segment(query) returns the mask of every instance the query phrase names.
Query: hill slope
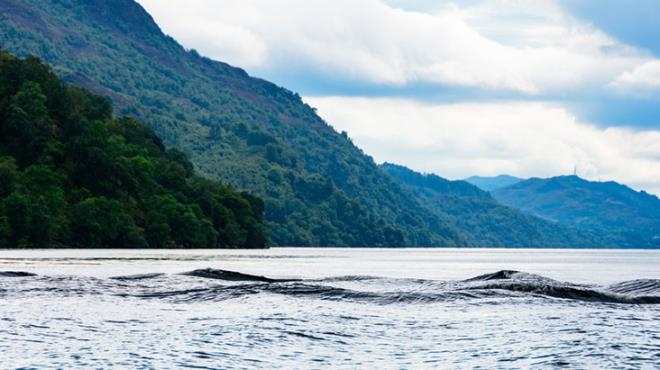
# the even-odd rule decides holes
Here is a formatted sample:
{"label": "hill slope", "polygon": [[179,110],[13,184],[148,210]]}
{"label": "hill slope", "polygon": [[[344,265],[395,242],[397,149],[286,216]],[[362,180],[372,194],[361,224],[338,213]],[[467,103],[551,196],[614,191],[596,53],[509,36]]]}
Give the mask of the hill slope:
{"label": "hill slope", "polygon": [[315,114],[314,109],[303,103],[298,95],[265,81],[248,76],[243,70],[199,56],[195,51],[187,51],[174,40],[164,35],[143,8],[131,0],[0,0],[0,48],[22,56],[33,54],[44,59],[66,80],[111,98],[120,114],[137,117],[155,130],[164,141],[185,151],[202,174],[231,183],[237,188],[251,191],[264,198],[266,224],[273,243],[280,245],[425,245],[466,245],[466,238],[440,216],[426,209],[416,198],[379,169],[370,157],[354,146],[347,136],[338,133]]}
{"label": "hill slope", "polygon": [[463,180],[469,183],[476,186],[482,190],[489,192],[501,188],[512,185],[521,181],[523,181],[523,179],[508,175],[499,175],[492,177],[472,176]]}
{"label": "hill slope", "polygon": [[592,238],[586,237],[573,230],[533,216],[526,215],[515,209],[501,205],[492,198],[490,194],[464,181],[450,181],[432,174],[421,174],[402,166],[386,163],[381,166],[385,171],[415,192],[435,210],[443,214],[464,233],[470,237],[470,245],[485,247],[575,247],[596,246],[599,244]]}
{"label": "hill slope", "polygon": [[192,171],[192,165],[180,151],[165,148],[151,130],[128,118],[111,120],[111,107],[104,98],[92,95],[84,90],[67,86],[36,58],[22,60],[0,52],[0,248],[15,247],[49,247],[55,245],[85,247],[174,247],[195,248],[218,247],[265,247],[266,240],[261,222],[263,202],[248,194],[239,194],[229,187],[195,176]]}
{"label": "hill slope", "polygon": [[595,235],[601,235],[608,246],[632,247],[641,247],[660,246],[660,201],[656,196],[643,192],[637,192],[626,186],[613,182],[591,182],[575,176],[562,176],[546,179],[534,178],[494,191],[493,196],[502,203],[519,209],[525,212],[590,232]]}

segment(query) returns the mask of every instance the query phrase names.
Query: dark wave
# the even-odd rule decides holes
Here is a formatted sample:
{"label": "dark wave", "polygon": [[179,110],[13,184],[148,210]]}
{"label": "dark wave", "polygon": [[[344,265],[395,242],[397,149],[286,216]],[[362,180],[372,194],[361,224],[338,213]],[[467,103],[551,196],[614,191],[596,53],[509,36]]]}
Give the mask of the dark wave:
{"label": "dark wave", "polygon": [[541,296],[583,301],[618,303],[643,304],[656,304],[660,303],[660,296],[633,296],[621,294],[614,292],[600,290],[566,285],[567,286],[559,286],[542,284],[520,283],[514,283],[512,284],[490,284],[468,289],[478,289],[501,290],[524,293],[529,293]]}
{"label": "dark wave", "polygon": [[[137,295],[142,298],[156,298],[169,299],[179,302],[204,301],[220,301],[263,293],[278,294],[298,298],[309,298],[325,300],[356,302],[384,305],[400,303],[414,304],[431,303],[470,299],[524,297],[530,293],[537,297],[556,298],[592,302],[631,304],[660,304],[660,296],[637,296],[633,297],[612,293],[566,287],[538,287],[521,285],[491,286],[483,287],[478,289],[472,288],[441,292],[375,292],[355,290],[329,286],[298,283],[294,285],[239,285],[187,290],[158,292]],[[524,293],[519,295],[511,293]]]}
{"label": "dark wave", "polygon": [[262,276],[246,274],[238,272],[218,269],[206,268],[183,273],[182,275],[192,276],[196,277],[214,279],[229,281],[242,281],[265,282],[279,282],[300,281],[295,279],[275,279]]}
{"label": "dark wave", "polygon": [[165,299],[177,302],[210,301],[220,301],[258,294],[276,294],[296,298],[308,298],[324,300],[353,302],[377,304],[382,305],[398,303],[430,303],[462,298],[475,297],[475,294],[456,292],[423,293],[419,292],[371,292],[324,285],[299,282],[243,284],[171,291],[165,291],[142,293],[135,295],[126,295],[141,298],[150,298]]}
{"label": "dark wave", "polygon": [[494,280],[511,279],[520,273],[519,271],[511,270],[501,270],[494,273],[490,273],[477,276],[473,278],[468,279],[464,280],[468,282],[473,281],[485,281]]}
{"label": "dark wave", "polygon": [[503,270],[490,274],[482,275],[463,281],[468,284],[464,289],[483,290],[498,290],[532,294],[540,296],[583,301],[638,304],[660,304],[660,280],[647,279],[624,282],[613,285],[608,288],[602,288],[585,285],[562,282],[541,276],[512,270]]}
{"label": "dark wave", "polygon": [[360,275],[347,275],[345,276],[331,277],[313,280],[313,281],[326,282],[347,282],[366,281],[377,280],[381,280],[384,278],[374,276]]}
{"label": "dark wave", "polygon": [[109,279],[124,281],[134,281],[152,279],[158,277],[164,276],[166,274],[160,273],[148,273],[146,274],[141,274],[122,276],[118,276],[112,277]]}
{"label": "dark wave", "polygon": [[0,277],[29,277],[36,276],[36,274],[28,272],[22,271],[0,271]]}
{"label": "dark wave", "polygon": [[[180,275],[146,274],[120,276],[104,279],[69,276],[39,276],[34,279],[34,286],[30,285],[32,278],[19,285],[7,282],[2,288],[2,294],[26,294],[91,295],[105,294],[142,299],[163,299],[175,302],[220,301],[260,294],[275,294],[289,297],[365,303],[384,305],[401,303],[416,304],[476,299],[516,299],[520,298],[555,299],[600,303],[643,304],[660,304],[660,280],[644,279],[623,282],[606,287],[569,283],[519,271],[503,270],[460,281],[439,281],[416,279],[400,279],[365,276],[345,276],[311,280],[279,279],[224,270],[207,268],[187,272]],[[17,271],[0,271],[0,277],[28,277],[36,274]],[[182,275],[196,277],[204,280],[192,280],[176,279]],[[129,283],[138,280],[139,284]]]}
{"label": "dark wave", "polygon": [[[464,299],[527,297],[562,299],[592,302],[633,304],[660,304],[660,295],[634,295],[596,287],[561,282],[537,275],[522,272],[505,270],[458,282],[448,283],[408,279],[391,279],[371,277],[350,276],[317,280],[306,280],[290,281],[273,279],[221,270],[197,270],[193,276],[220,276],[220,280],[247,281],[251,284],[224,285],[197,289],[151,293],[140,297],[172,299],[176,301],[207,301],[222,300],[263,293],[284,295],[291,297],[341,301],[362,302],[382,305],[400,303],[430,303]],[[409,286],[411,282],[421,283],[417,289],[415,284],[406,290],[386,291],[375,291],[334,286],[334,282],[375,282],[381,288],[396,285],[397,281],[402,282]],[[659,282],[654,280],[640,280],[618,284],[618,288],[625,287],[630,292],[637,286],[637,291],[646,291]]]}
{"label": "dark wave", "polygon": [[630,295],[660,295],[660,279],[640,279],[618,283],[610,286],[608,290],[618,293]]}

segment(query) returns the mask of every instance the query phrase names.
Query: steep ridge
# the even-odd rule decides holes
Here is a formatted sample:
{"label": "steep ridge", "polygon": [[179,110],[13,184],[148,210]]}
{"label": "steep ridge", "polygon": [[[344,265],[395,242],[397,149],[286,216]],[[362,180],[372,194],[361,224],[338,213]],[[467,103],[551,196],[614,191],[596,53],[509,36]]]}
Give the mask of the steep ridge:
{"label": "steep ridge", "polygon": [[485,247],[574,247],[599,246],[597,238],[583,235],[567,227],[533,216],[524,214],[518,210],[500,204],[488,193],[465,181],[451,181],[432,174],[421,174],[402,166],[386,163],[381,165],[384,170],[414,192],[436,211],[443,214],[464,233],[470,237],[470,245]]}
{"label": "steep ridge", "polygon": [[53,65],[58,74],[68,81],[110,98],[121,115],[135,116],[154,129],[167,145],[176,146],[189,155],[197,170],[207,176],[229,182],[239,189],[253,192],[265,200],[265,221],[271,240],[278,245],[399,246],[433,246],[466,245],[469,240],[443,217],[426,208],[409,192],[380,170],[372,160],[353,144],[346,134],[340,134],[316,115],[314,109],[303,102],[298,95],[266,81],[248,76],[245,71],[201,56],[193,50],[187,51],[173,39],[163,34],[148,13],[132,0],[0,0],[0,48],[21,56],[33,54]]}
{"label": "steep ridge", "polygon": [[604,245],[620,247],[660,247],[660,198],[642,191],[638,192],[624,185],[613,182],[591,182],[575,176],[560,176],[546,179],[534,178],[492,192],[494,198],[503,204],[519,209],[524,212],[563,224],[569,225],[602,238]]}

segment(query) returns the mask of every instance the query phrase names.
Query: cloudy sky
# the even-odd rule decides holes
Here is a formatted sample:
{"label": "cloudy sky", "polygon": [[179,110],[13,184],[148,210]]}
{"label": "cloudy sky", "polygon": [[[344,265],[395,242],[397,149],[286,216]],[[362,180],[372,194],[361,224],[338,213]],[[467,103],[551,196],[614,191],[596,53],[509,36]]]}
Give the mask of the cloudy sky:
{"label": "cloudy sky", "polygon": [[522,177],[543,177],[572,173],[575,166],[580,176],[593,180],[613,180],[660,195],[660,39],[656,30],[660,20],[660,2],[653,0],[456,0],[186,0],[138,0],[153,16],[162,29],[188,48],[195,48],[202,54],[243,68],[252,75],[261,77],[298,92],[338,131],[346,130],[355,143],[380,162],[389,161],[454,179],[470,176],[506,173]]}

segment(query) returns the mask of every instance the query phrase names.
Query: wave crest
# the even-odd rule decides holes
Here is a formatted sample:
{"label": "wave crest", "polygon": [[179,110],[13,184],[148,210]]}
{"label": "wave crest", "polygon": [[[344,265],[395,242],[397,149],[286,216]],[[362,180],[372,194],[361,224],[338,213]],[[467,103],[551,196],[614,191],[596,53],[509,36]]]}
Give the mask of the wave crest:
{"label": "wave crest", "polygon": [[[460,281],[439,281],[416,279],[399,279],[368,276],[346,276],[312,280],[294,279],[278,279],[232,271],[206,268],[173,275],[155,273],[113,277],[108,279],[78,277],[40,276],[15,284],[8,281],[0,285],[1,295],[48,294],[71,295],[96,295],[103,294],[144,299],[163,299],[175,302],[220,301],[260,294],[275,294],[295,298],[304,298],[377,304],[381,305],[403,303],[417,304],[474,299],[514,299],[521,298],[560,299],[589,302],[632,304],[660,304],[660,279],[642,279],[623,282],[606,287],[562,282],[538,275],[512,270],[503,270]],[[0,277],[35,277],[33,273],[17,271],[0,271]],[[180,279],[182,275],[199,278],[203,280]],[[139,281],[139,284],[127,284],[131,281]]]}

